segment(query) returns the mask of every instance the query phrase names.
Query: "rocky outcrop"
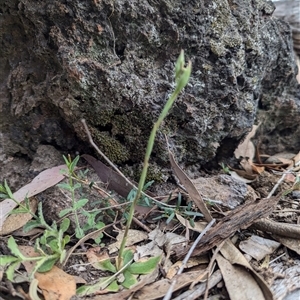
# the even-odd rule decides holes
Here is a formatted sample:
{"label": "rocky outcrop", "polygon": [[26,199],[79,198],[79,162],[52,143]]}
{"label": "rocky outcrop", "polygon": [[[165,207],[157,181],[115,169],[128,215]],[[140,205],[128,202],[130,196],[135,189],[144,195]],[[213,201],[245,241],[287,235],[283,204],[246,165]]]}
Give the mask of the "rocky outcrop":
{"label": "rocky outcrop", "polygon": [[152,126],[173,88],[174,63],[181,49],[185,50],[186,57],[192,61],[192,76],[188,86],[176,102],[157,139],[153,155],[153,166],[168,167],[163,133],[167,134],[178,161],[185,167],[193,171],[217,158],[230,156],[235,147],[250,129],[255,119],[258,105],[269,106],[275,97],[281,97],[288,85],[295,85],[295,68],[290,29],[286,23],[273,17],[274,6],[270,1],[256,0],[250,2],[218,0],[210,1],[155,1],[111,0],[97,1],[64,0],[58,1],[9,0],[0,2],[2,46],[0,50],[1,85],[0,89],[1,101],[0,111],[2,139],[2,155],[26,154],[30,158],[40,144],[49,144],[65,151],[88,147],[80,119],[85,117],[97,144],[114,162],[120,164],[137,165],[142,162],[146,143]]}

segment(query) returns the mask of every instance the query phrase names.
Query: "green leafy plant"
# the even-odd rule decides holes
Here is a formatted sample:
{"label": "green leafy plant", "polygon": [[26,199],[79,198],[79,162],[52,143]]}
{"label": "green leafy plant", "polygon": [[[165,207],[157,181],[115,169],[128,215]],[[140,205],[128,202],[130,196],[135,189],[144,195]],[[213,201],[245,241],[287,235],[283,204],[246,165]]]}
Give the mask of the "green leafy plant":
{"label": "green leafy plant", "polygon": [[[84,177],[86,173],[80,173],[80,177],[77,176],[75,172],[76,167],[81,156],[76,156],[73,161],[69,155],[67,159],[67,157],[63,156],[68,169],[67,171],[68,179],[68,183],[62,183],[57,185],[57,186],[70,192],[71,194],[72,206],[61,211],[60,210],[59,216],[64,217],[68,214],[73,214],[75,221],[75,236],[79,239],[85,236],[86,232],[90,230],[96,230],[101,228],[105,226],[104,222],[97,221],[97,217],[101,210],[86,211],[83,207],[87,204],[89,200],[85,198],[82,198],[78,200],[76,199],[75,194],[76,190],[83,188],[81,184],[77,179]],[[82,228],[81,226],[79,220],[79,214],[85,215],[87,222]],[[96,237],[94,241],[98,244],[101,242],[102,234],[100,234],[97,239]]]}
{"label": "green leafy plant", "polygon": [[165,218],[167,218],[166,223],[169,224],[175,217],[176,219],[176,214],[178,214],[188,220],[192,227],[194,227],[194,221],[196,217],[203,217],[203,214],[200,213],[196,211],[193,211],[192,202],[189,202],[187,206],[181,206],[181,194],[179,193],[177,198],[177,202],[175,207],[165,207],[163,203],[161,205],[157,205],[163,210],[163,212],[160,216],[153,218],[153,220],[157,220]]}
{"label": "green leafy plant", "polygon": [[[44,220],[42,209],[42,204],[40,203],[38,207],[39,214],[38,216],[34,215],[34,220],[29,221],[22,229],[26,232],[37,227],[46,229],[41,237],[36,239],[34,250],[40,255],[32,257],[25,257],[19,249],[16,242],[12,236],[8,240],[8,247],[13,255],[0,255],[0,266],[7,266],[6,275],[9,280],[13,280],[14,273],[20,263],[28,261],[36,263],[30,275],[30,279],[33,279],[34,274],[36,271],[45,272],[50,270],[56,262],[62,263],[66,255],[65,245],[70,241],[70,237],[64,234],[70,226],[70,220],[66,217],[60,224],[59,229],[55,221],[50,227]],[[24,208],[13,211],[16,213],[29,212],[26,205],[22,207]]]}
{"label": "green leafy plant", "polygon": [[109,276],[102,277],[100,281],[92,285],[86,286],[82,286],[77,289],[77,294],[82,296],[95,293],[100,290],[106,289],[108,291],[113,292],[117,292],[121,286],[128,289],[138,283],[137,277],[140,275],[148,274],[154,271],[156,267],[160,260],[160,256],[154,257],[149,258],[144,261],[137,262],[133,262],[133,258],[134,254],[131,249],[125,249],[122,258],[123,264],[119,270],[117,269],[116,262],[112,263],[111,259],[106,259],[101,261],[97,263],[97,268],[103,271],[106,271],[113,274]]}

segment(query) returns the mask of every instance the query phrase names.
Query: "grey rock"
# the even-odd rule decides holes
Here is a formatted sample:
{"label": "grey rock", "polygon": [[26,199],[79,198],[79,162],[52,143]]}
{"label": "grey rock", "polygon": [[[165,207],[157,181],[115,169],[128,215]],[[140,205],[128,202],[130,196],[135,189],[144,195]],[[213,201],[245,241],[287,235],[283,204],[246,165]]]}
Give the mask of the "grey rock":
{"label": "grey rock", "polygon": [[286,23],[273,17],[274,6],[271,1],[258,0],[250,1],[172,1],[168,0],[158,1],[107,0],[101,1],[14,1],[1,1],[2,23],[0,31],[3,43],[0,54],[1,84],[0,131],[31,157],[41,143],[48,144],[64,149],[87,149],[87,139],[80,120],[83,116],[87,121],[95,141],[114,163],[136,165],[142,163],[147,140],[153,124],[174,87],[174,63],[181,49],[185,49],[186,57],[192,61],[193,71],[189,84],[174,105],[156,140],[152,163],[164,167],[169,166],[163,132],[167,134],[177,160],[184,168],[196,170],[202,165],[231,155],[236,146],[250,129],[255,119],[259,101],[263,94],[263,105],[267,105],[283,94],[287,86],[295,84],[295,68],[290,29]]}

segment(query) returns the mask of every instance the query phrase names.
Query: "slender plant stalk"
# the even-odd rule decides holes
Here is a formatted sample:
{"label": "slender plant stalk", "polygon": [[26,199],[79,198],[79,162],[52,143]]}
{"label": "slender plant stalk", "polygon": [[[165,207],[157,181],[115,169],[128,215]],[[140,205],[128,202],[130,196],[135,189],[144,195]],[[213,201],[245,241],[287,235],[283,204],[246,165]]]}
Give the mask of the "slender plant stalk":
{"label": "slender plant stalk", "polygon": [[144,160],[143,169],[140,178],[137,192],[133,201],[131,205],[124,233],[124,236],[122,240],[116,264],[118,270],[122,268],[123,262],[123,254],[125,247],[129,230],[133,219],[136,204],[141,195],[145,182],[149,165],[150,158],[153,148],[156,134],[161,124],[171,108],[179,94],[188,82],[190,77],[191,71],[191,62],[188,63],[187,67],[184,67],[184,54],[183,50],[182,50],[176,63],[175,72],[176,87],[174,91],[166,103],[162,111],[152,129],[148,142],[145,156]]}

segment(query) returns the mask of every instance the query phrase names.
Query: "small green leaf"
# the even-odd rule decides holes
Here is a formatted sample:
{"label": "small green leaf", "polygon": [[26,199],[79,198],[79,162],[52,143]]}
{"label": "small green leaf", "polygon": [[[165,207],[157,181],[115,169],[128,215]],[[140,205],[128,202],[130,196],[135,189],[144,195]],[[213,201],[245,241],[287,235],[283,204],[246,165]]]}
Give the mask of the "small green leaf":
{"label": "small green leaf", "polygon": [[114,280],[106,289],[110,292],[118,292],[119,288],[119,286],[116,280]]}
{"label": "small green leaf", "polygon": [[13,237],[11,236],[8,240],[8,247],[10,250],[12,254],[21,259],[24,260],[25,258],[18,248],[18,246],[15,241]]}
{"label": "small green leaf", "polygon": [[203,214],[202,214],[198,212],[189,211],[185,211],[184,213],[189,216],[194,216],[203,217]]}
{"label": "small green leaf", "polygon": [[31,230],[35,228],[40,227],[42,226],[39,220],[31,220],[27,222],[23,227],[23,231],[25,232],[29,232]]}
{"label": "small green leaf", "polygon": [[99,269],[103,271],[109,271],[113,273],[116,273],[117,271],[115,266],[111,263],[110,259],[108,259],[101,261],[97,262],[97,269]]}
{"label": "small green leaf", "polygon": [[51,248],[52,252],[59,252],[59,248],[58,243],[59,241],[56,239],[51,239],[53,240],[47,241],[47,245]]}
{"label": "small green leaf", "polygon": [[5,191],[10,199],[14,199],[13,194],[9,186],[8,185],[6,180],[4,180],[4,185]]}
{"label": "small green leaf", "polygon": [[81,199],[77,201],[74,206],[74,210],[77,210],[84,206],[89,200],[87,199]]}
{"label": "small green leaf", "polygon": [[69,169],[69,167],[70,163],[67,157],[63,155],[63,160],[64,158],[65,163]]}
{"label": "small green leaf", "polygon": [[65,235],[63,239],[63,243],[62,244],[64,249],[64,246],[70,242],[70,236],[69,235]]}
{"label": "small green leaf", "polygon": [[129,201],[133,201],[135,199],[136,193],[137,192],[136,189],[132,189],[129,193],[127,197],[128,202]]}
{"label": "small green leaf", "polygon": [[11,211],[10,212],[9,214],[11,215],[16,214],[28,213],[29,212],[28,209],[21,207],[18,208]]}
{"label": "small green leaf", "polygon": [[123,253],[123,266],[130,262],[133,258],[134,254],[132,250],[130,249],[125,249]]}
{"label": "small green leaf", "polygon": [[191,225],[194,229],[195,225],[194,219],[189,219],[190,226]]}
{"label": "small green leaf", "polygon": [[67,218],[65,218],[60,225],[60,231],[65,232],[67,231],[70,225],[70,220]]}
{"label": "small green leaf", "polygon": [[13,262],[19,261],[19,259],[13,256],[5,255],[1,255],[0,258],[0,265],[3,266],[8,265],[6,264],[11,264]]}
{"label": "small green leaf", "polygon": [[75,189],[71,186],[70,185],[69,183],[60,183],[56,185],[58,186],[58,187],[65,190],[72,191]]}
{"label": "small green leaf", "polygon": [[113,282],[112,277],[103,277],[96,283],[92,285],[83,286],[79,287],[76,291],[76,295],[80,296],[84,296],[88,295],[93,294],[98,291],[104,289],[108,286]]}
{"label": "small green leaf", "polygon": [[128,289],[132,287],[133,286],[138,283],[138,282],[135,275],[134,275],[127,270],[126,269],[123,273],[125,279],[122,283],[122,286]]}
{"label": "small green leaf", "polygon": [[176,62],[175,67],[175,81],[177,82],[179,79],[182,73],[182,70],[184,66],[184,52],[185,51],[181,50],[180,54]]}
{"label": "small green leaf", "polygon": [[7,269],[5,273],[6,273],[7,278],[9,281],[13,281],[15,271],[19,268],[20,262],[21,261],[17,261],[13,263],[7,268]]}
{"label": "small green leaf", "polygon": [[85,235],[83,230],[81,229],[83,228],[77,227],[75,229],[75,234],[76,238],[80,239],[81,238]]}
{"label": "small green leaf", "polygon": [[154,180],[148,182],[144,185],[143,190],[144,191],[146,191],[154,182]]}
{"label": "small green leaf", "polygon": [[[50,258],[45,261],[40,265],[39,265],[37,269],[38,272],[43,273],[51,270],[58,259],[57,257],[52,257]],[[36,264],[38,265],[38,263]]]}
{"label": "small green leaf", "polygon": [[67,208],[65,209],[64,209],[59,212],[59,217],[62,218],[63,217],[69,213],[73,212],[73,208]]}
{"label": "small green leaf", "polygon": [[148,274],[154,271],[157,266],[159,262],[161,257],[159,256],[155,257],[152,257],[145,261],[141,262],[136,262],[130,265],[127,269],[130,273],[135,274]]}
{"label": "small green leaf", "polygon": [[175,216],[175,212],[173,211],[170,215],[166,221],[166,224],[168,224],[173,220]]}
{"label": "small green leaf", "polygon": [[75,169],[80,158],[80,157],[78,154],[74,159],[69,166],[69,168],[71,172],[72,173],[73,173]]}

